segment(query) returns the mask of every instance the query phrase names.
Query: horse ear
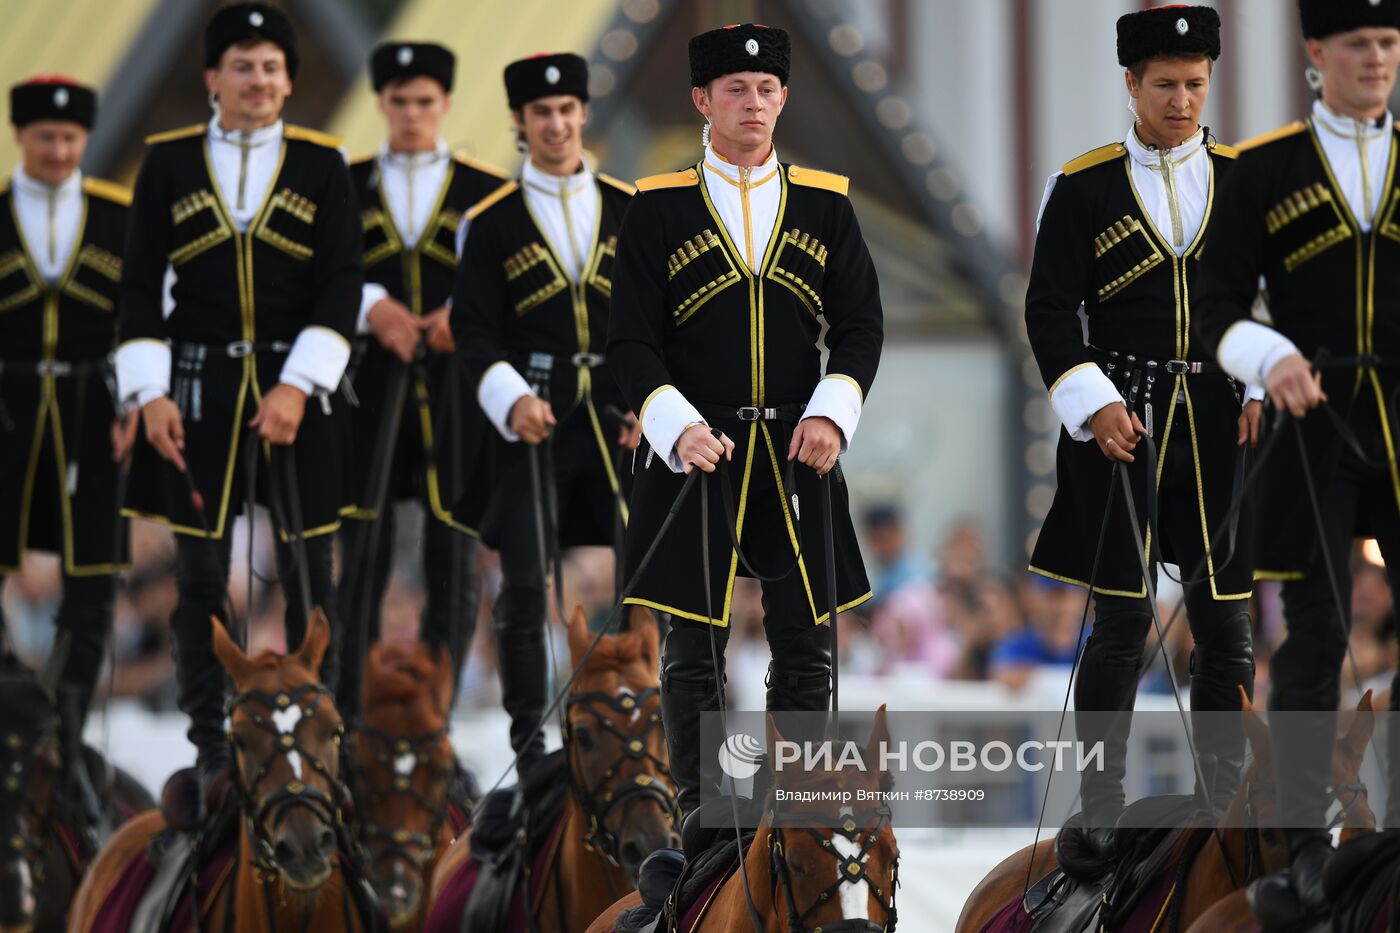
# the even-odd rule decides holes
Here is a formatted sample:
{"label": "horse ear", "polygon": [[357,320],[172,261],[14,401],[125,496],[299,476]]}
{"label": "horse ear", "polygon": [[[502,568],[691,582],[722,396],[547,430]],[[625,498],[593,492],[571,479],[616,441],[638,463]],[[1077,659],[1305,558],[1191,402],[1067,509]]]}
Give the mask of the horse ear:
{"label": "horse ear", "polygon": [[308,670],[319,676],[321,663],[330,641],[330,625],[321,607],[317,606],[313,608],[304,639],[295,656]]}
{"label": "horse ear", "polygon": [[1364,754],[1366,747],[1370,741],[1375,729],[1375,713],[1373,708],[1372,691],[1368,689],[1359,701],[1346,732],[1340,741],[1343,752],[1349,761],[1359,761]]}
{"label": "horse ear", "polygon": [[886,704],[881,704],[876,712],[869,739],[864,752],[864,760],[867,768],[871,768],[872,762],[879,763],[878,773],[883,777],[885,770],[883,766],[884,759],[881,751],[889,746],[890,735],[887,723]]}
{"label": "horse ear", "polygon": [[576,604],[567,624],[567,635],[572,662],[575,668],[579,665],[592,640],[589,634],[586,614],[581,605]]}
{"label": "horse ear", "polygon": [[781,782],[782,772],[774,769],[777,759],[776,751],[778,744],[785,741],[778,729],[775,719],[770,712],[766,717],[766,745],[767,761],[769,769],[774,772],[776,782]]}
{"label": "horse ear", "polygon": [[446,714],[451,711],[454,674],[454,662],[450,651],[446,644],[438,645],[432,692],[436,706]]}
{"label": "horse ear", "polygon": [[211,615],[210,619],[214,653],[235,684],[241,682],[249,672],[250,662],[245,652],[235,643],[218,617]]}
{"label": "horse ear", "polygon": [[650,612],[644,609],[645,617],[633,617],[631,632],[636,632],[641,644],[643,658],[646,662],[649,670],[657,670],[659,661],[659,636],[658,627]]}
{"label": "horse ear", "polygon": [[1241,715],[1245,732],[1257,766],[1272,768],[1271,738],[1268,726],[1256,712],[1243,688],[1241,686]]}

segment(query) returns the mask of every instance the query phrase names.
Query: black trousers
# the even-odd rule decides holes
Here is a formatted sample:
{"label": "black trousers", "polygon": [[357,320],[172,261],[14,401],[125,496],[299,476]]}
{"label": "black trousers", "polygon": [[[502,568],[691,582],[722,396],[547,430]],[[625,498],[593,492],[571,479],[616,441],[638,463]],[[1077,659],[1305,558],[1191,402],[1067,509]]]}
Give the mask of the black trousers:
{"label": "black trousers", "polygon": [[[172,618],[179,708],[192,718],[188,736],[198,749],[200,760],[219,760],[227,755],[223,725],[227,689],[225,674],[212,649],[211,616],[228,625],[226,602],[231,548],[231,538],[209,539],[178,535],[176,571],[179,596]],[[304,541],[312,607],[320,606],[331,625],[332,641],[323,659],[320,674],[323,683],[335,690],[340,656],[336,593],[332,578],[333,535],[320,535]],[[276,547],[276,563],[286,602],[285,634],[288,651],[295,651],[305,639],[307,621],[302,604],[296,549],[279,538]]]}
{"label": "black trousers", "polygon": [[[424,512],[421,560],[426,588],[426,600],[420,623],[420,640],[432,650],[446,645],[453,662],[454,688],[475,631],[481,593],[481,579],[477,564],[480,540],[455,529]],[[397,525],[393,503],[382,509],[374,555],[367,555],[373,530],[373,521],[346,520],[341,529],[342,553],[347,562],[360,557],[359,567],[345,566],[340,584],[339,602],[348,622],[358,619],[356,613],[365,612],[367,644],[361,646],[359,624],[348,624],[341,638],[342,650],[336,704],[343,717],[358,713],[361,706],[362,670],[368,647],[380,637],[383,599],[392,569]]]}
{"label": "black trousers", "polygon": [[[1185,592],[1187,617],[1194,643],[1191,664],[1191,707],[1193,711],[1240,710],[1239,687],[1252,697],[1255,673],[1248,599],[1215,600],[1210,579],[1205,579],[1204,540],[1191,445],[1180,441],[1169,444],[1162,464],[1157,523],[1153,533],[1177,560]],[[1091,825],[1110,825],[1124,804],[1124,761],[1131,717],[1153,617],[1147,596],[1094,593],[1094,622],[1073,688],[1079,738],[1105,742],[1105,768],[1101,771],[1085,771],[1081,776],[1081,796]],[[1211,788],[1198,788],[1207,801],[1226,802],[1236,787],[1244,752],[1243,727],[1226,723],[1223,717],[1195,717],[1194,740]],[[1242,541],[1233,554],[1224,542],[1218,542],[1213,555],[1216,569],[1247,559],[1248,545]],[[1121,488],[1113,489],[1112,509],[1125,510]],[[1139,445],[1136,452],[1140,458],[1147,449]],[[1148,521],[1146,514],[1138,514],[1140,524]],[[1155,588],[1157,567],[1151,563]]]}
{"label": "black trousers", "polygon": [[[112,575],[80,576],[64,574],[62,596],[55,620],[56,629],[69,634],[68,653],[60,675],[60,683],[73,691],[80,719],[88,713],[111,631],[115,598],[115,583]],[[0,632],[5,630],[5,617],[0,610]],[[81,732],[82,721],[73,724]],[[0,575],[0,589],[5,578]]]}
{"label": "black trousers", "polygon": [[[1285,581],[1282,592],[1287,637],[1272,658],[1270,709],[1282,711],[1314,711],[1306,716],[1292,716],[1289,741],[1273,741],[1282,825],[1304,830],[1320,830],[1325,820],[1341,682],[1350,630],[1352,580],[1349,562],[1357,527],[1365,527],[1376,538],[1387,567],[1387,577],[1393,591],[1398,585],[1396,570],[1400,565],[1400,525],[1381,427],[1374,416],[1352,426],[1369,462],[1365,462],[1348,447],[1342,447],[1339,464],[1328,487],[1318,492],[1324,534],[1302,579]],[[1400,716],[1391,715],[1388,726],[1389,803],[1384,825],[1400,828],[1400,768],[1394,757],[1400,749]],[[1330,557],[1343,614],[1340,619],[1326,561]],[[1400,703],[1400,671],[1392,684],[1391,711]],[[1308,501],[1290,506],[1311,513]]]}

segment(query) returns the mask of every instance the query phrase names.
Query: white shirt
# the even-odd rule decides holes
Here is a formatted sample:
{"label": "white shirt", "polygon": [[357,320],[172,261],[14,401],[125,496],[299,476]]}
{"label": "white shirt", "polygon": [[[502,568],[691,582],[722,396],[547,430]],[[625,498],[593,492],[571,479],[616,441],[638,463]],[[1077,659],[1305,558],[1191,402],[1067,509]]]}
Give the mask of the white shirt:
{"label": "white shirt", "polygon": [[736,249],[752,271],[757,272],[775,227],[781,198],[782,184],[777,175],[780,170],[775,147],[762,165],[750,168],[737,166],[724,159],[711,146],[705,149],[704,165],[706,185],[715,208]]}
{"label": "white shirt", "polygon": [[1164,239],[1172,245],[1177,255],[1182,256],[1194,243],[1204,221],[1210,193],[1210,160],[1204,141],[1204,132],[1200,130],[1175,148],[1163,151],[1142,142],[1135,129],[1127,133],[1126,144],[1130,157],[1133,184],[1153,224]]}
{"label": "white shirt", "polygon": [[[386,142],[382,144],[376,157],[376,166],[381,189],[395,229],[405,249],[412,250],[432,220],[433,209],[438,203],[451,161],[450,151],[446,142],[439,139],[434,149],[415,153],[395,153]],[[367,317],[370,309],[389,294],[380,283],[365,282],[362,288],[362,298],[356,331],[362,335],[370,332]]]}
{"label": "white shirt", "polygon": [[583,277],[585,265],[592,251],[601,199],[593,173],[585,163],[580,171],[568,176],[556,176],[542,171],[527,157],[522,168],[522,185],[527,206],[572,281],[577,282]]}
{"label": "white shirt", "polygon": [[1319,100],[1314,103],[1313,117],[1326,159],[1354,217],[1363,231],[1370,231],[1384,194],[1384,185],[1389,160],[1393,118],[1388,110],[1378,125],[1375,121],[1361,121],[1337,114]]}
{"label": "white shirt", "polygon": [[82,174],[79,170],[55,187],[27,176],[22,167],[16,167],[13,177],[14,202],[20,229],[32,260],[45,280],[50,284],[56,283],[65,271],[77,241],[83,214]]}
{"label": "white shirt", "polygon": [[258,128],[250,133],[223,129],[217,113],[209,124],[208,134],[210,157],[214,172],[214,180],[238,230],[245,233],[262,205],[275,180],[283,137],[283,124],[281,120],[269,126]]}

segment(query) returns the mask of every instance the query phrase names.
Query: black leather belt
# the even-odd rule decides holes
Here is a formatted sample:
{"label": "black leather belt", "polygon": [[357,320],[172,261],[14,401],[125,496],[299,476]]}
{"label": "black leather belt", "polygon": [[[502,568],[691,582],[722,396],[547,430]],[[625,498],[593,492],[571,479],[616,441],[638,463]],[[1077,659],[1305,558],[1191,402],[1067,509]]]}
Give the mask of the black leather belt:
{"label": "black leather belt", "polygon": [[1105,350],[1095,347],[1090,347],[1100,358],[1100,362],[1106,362],[1116,369],[1120,368],[1127,370],[1141,368],[1152,369],[1174,375],[1219,374],[1224,371],[1217,363],[1205,361],[1194,361],[1175,359],[1160,361],[1116,351]]}
{"label": "black leather belt", "polygon": [[708,422],[740,421],[745,423],[763,421],[771,421],[794,425],[799,422],[805,410],[805,404],[790,404],[773,407],[742,406],[736,408],[699,402],[695,407]]}

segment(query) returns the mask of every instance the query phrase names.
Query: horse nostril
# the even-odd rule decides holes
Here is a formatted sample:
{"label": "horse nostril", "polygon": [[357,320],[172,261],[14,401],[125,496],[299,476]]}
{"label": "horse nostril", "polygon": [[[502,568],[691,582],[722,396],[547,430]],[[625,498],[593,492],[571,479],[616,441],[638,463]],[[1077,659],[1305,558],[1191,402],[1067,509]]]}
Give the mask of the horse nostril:
{"label": "horse nostril", "polygon": [[322,854],[329,857],[336,850],[336,842],[335,835],[328,829],[323,829],[319,836],[319,841],[320,849]]}
{"label": "horse nostril", "polygon": [[274,847],[274,857],[279,865],[285,867],[293,864],[296,860],[296,851],[286,840],[279,840]]}
{"label": "horse nostril", "polygon": [[619,855],[620,859],[624,866],[635,867],[639,865],[646,855],[638,844],[629,841],[624,843],[621,847]]}

